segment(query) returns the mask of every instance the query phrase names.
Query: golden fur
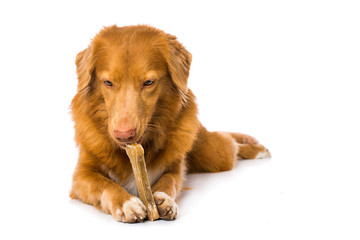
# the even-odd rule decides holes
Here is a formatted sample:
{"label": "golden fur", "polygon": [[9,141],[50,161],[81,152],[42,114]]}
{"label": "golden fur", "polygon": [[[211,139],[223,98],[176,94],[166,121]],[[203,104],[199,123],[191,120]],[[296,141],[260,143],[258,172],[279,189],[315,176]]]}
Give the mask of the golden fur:
{"label": "golden fur", "polygon": [[[261,152],[268,153],[266,149],[250,136],[234,133],[208,132],[199,122],[197,116],[197,107],[193,93],[187,88],[187,84],[192,56],[175,37],[149,26],[137,26],[121,27],[113,26],[104,29],[94,38],[88,48],[79,53],[76,58],[78,81],[77,93],[72,102],[72,112],[75,125],[75,139],[79,147],[79,160],[73,176],[73,184],[70,196],[92,205],[114,216],[116,220],[127,222],[138,222],[147,217],[142,204],[136,199],[131,165],[123,148],[127,142],[138,142],[142,144],[155,198],[162,219],[172,219],[176,217],[177,207],[174,200],[181,189],[183,176],[187,172],[213,172],[226,171],[233,168],[236,158],[254,158]],[[128,129],[133,129],[134,136],[124,141],[116,136],[116,132],[127,134]]]}

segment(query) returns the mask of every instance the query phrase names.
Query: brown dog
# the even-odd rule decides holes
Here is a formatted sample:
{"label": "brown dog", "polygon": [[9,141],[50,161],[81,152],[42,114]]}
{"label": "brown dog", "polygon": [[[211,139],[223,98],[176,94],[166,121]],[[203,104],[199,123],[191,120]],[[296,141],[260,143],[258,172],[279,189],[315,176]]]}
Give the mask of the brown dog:
{"label": "brown dog", "polygon": [[143,144],[149,177],[157,206],[161,218],[171,220],[177,217],[177,206],[174,200],[181,189],[183,176],[187,172],[215,172],[231,170],[237,158],[257,158],[270,157],[270,153],[252,137],[246,135],[234,133],[208,132],[197,120],[197,108],[194,95],[187,87],[187,83],[192,56],[174,37],[150,26],[132,26],[120,28],[113,26],[104,29],[95,37],[89,47],[77,55],[76,62],[78,78],[78,86],[77,93],[72,102],[72,112],[75,125],[75,138],[80,150],[78,163],[73,176],[73,184],[70,196],[112,214],[115,220],[126,222],[139,222],[146,218],[145,207],[137,196],[137,190],[130,162],[124,150],[125,144],[137,142]]}

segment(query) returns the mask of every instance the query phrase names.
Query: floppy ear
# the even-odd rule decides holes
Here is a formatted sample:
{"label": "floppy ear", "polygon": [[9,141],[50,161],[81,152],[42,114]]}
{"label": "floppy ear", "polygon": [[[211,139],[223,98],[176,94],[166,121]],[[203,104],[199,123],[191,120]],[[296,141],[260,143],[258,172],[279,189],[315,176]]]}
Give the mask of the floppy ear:
{"label": "floppy ear", "polygon": [[76,57],[76,61],[75,61],[77,69],[76,70],[78,77],[78,83],[77,90],[78,92],[82,90],[88,86],[92,78],[93,72],[94,71],[93,66],[92,59],[91,54],[92,56],[92,51],[91,47],[88,47],[88,48],[78,53]]}
{"label": "floppy ear", "polygon": [[189,72],[192,59],[192,55],[185,49],[181,43],[177,41],[176,37],[168,34],[167,36],[168,40],[169,52],[167,57],[167,61],[169,72],[174,83],[176,87],[184,93],[188,92],[187,91],[187,81],[189,76]]}

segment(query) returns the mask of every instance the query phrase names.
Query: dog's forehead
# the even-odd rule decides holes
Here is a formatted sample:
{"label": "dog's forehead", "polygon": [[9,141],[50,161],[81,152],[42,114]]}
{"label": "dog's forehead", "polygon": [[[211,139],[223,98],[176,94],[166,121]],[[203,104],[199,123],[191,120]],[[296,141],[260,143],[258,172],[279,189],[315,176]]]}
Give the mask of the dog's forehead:
{"label": "dog's forehead", "polygon": [[148,49],[138,45],[134,44],[127,45],[118,45],[109,49],[109,50],[100,54],[97,62],[99,63],[96,67],[99,72],[102,72],[103,78],[111,79],[114,80],[128,78],[140,79],[142,78],[153,79],[157,78],[157,75],[161,75],[166,72],[167,66],[165,59],[159,50],[153,49]]}
{"label": "dog's forehead", "polygon": [[125,76],[138,77],[150,71],[166,71],[167,66],[162,49],[152,38],[141,37],[123,38],[124,37],[115,40],[109,41],[105,44],[103,42],[102,46],[98,46],[99,51],[96,53],[97,57],[97,62],[95,67],[102,72],[106,72],[114,78],[124,78]]}
{"label": "dog's forehead", "polygon": [[111,28],[105,29],[94,38],[93,45],[94,56],[96,56],[96,60],[95,67],[98,72],[105,72],[112,80],[127,78],[143,78],[146,73],[150,71],[167,73],[167,63],[165,59],[167,44],[166,36],[162,31],[144,26],[139,27],[121,28]]}

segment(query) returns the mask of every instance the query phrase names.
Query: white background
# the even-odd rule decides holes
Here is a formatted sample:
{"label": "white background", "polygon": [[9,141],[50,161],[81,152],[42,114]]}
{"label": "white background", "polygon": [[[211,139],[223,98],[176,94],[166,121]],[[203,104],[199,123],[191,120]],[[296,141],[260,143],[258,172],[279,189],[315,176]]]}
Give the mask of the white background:
{"label": "white background", "polygon": [[[203,239],[211,237],[224,239],[360,239],[360,139],[360,86],[360,9],[358,1],[306,1],[131,1],[122,1],[1,1],[0,6],[0,111],[1,168],[0,180],[1,194],[0,201],[1,239],[114,239],[187,239],[197,237]],[[72,174],[77,158],[77,150],[73,139],[74,133],[69,108],[77,84],[74,61],[77,53],[87,47],[91,39],[101,28],[113,24],[120,26],[136,24],[149,24],[175,35],[193,55],[189,86],[197,96],[200,112],[199,118],[208,129],[243,132],[253,135],[272,151],[272,159],[239,162],[233,171],[216,174],[189,175],[184,185],[193,189],[184,192],[178,200],[180,210],[178,219],[172,222],[160,221],[137,224],[126,224],[113,221],[111,216],[102,213],[90,206],[68,198]]]}

